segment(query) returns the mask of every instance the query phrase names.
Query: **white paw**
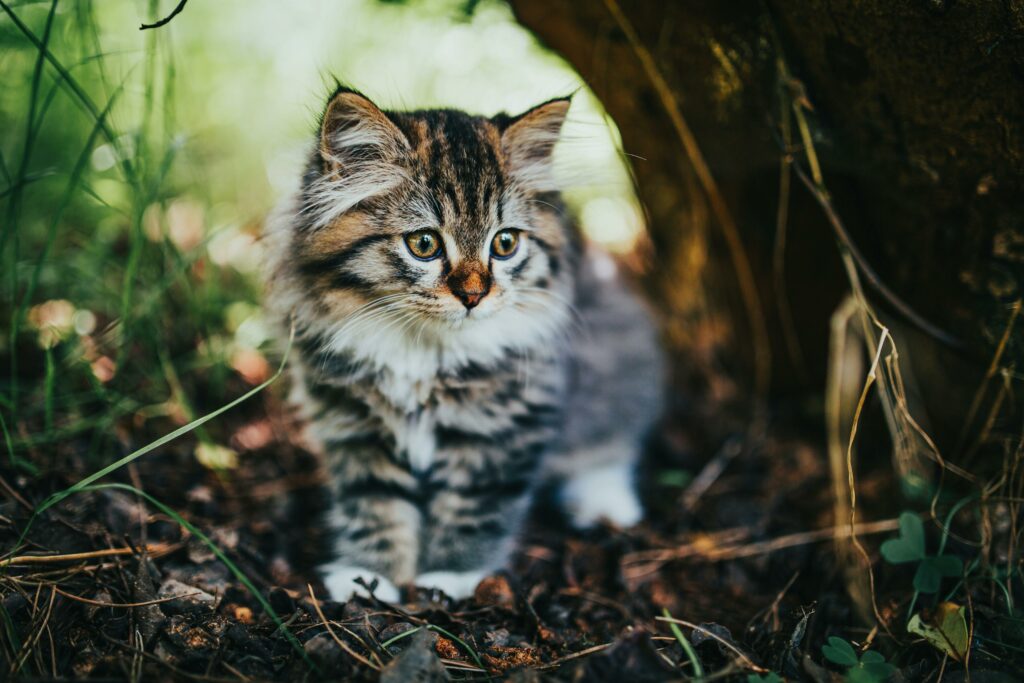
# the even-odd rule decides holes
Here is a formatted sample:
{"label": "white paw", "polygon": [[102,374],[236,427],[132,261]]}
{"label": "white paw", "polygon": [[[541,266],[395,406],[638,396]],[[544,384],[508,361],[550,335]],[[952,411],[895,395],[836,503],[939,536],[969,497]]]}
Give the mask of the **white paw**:
{"label": "white paw", "polygon": [[370,593],[362,586],[354,581],[358,578],[362,578],[367,585],[372,585],[374,580],[378,582],[373,594],[383,602],[395,603],[400,600],[400,594],[398,588],[388,579],[370,570],[362,568],[339,564],[330,564],[323,567],[325,585],[334,600],[341,601],[349,600],[353,595],[368,597]]}
{"label": "white paw", "polygon": [[490,573],[484,570],[474,570],[465,572],[435,571],[424,573],[417,577],[415,582],[417,586],[428,588],[438,588],[451,598],[460,599],[471,596],[482,579]]}
{"label": "white paw", "polygon": [[585,529],[605,520],[621,528],[632,527],[643,518],[643,510],[635,488],[632,462],[621,462],[600,467],[593,470],[573,475],[565,484],[562,493],[562,501],[576,528]]}

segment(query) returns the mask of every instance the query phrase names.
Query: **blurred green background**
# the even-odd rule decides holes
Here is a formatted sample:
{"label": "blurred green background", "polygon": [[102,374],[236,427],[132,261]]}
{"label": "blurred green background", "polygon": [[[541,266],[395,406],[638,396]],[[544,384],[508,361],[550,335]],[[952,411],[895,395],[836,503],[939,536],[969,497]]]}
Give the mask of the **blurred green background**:
{"label": "blurred green background", "polygon": [[[391,108],[453,107],[483,114],[520,111],[552,97],[577,92],[555,163],[588,236],[615,252],[628,253],[644,228],[614,128],[571,68],[542,48],[501,2],[321,0],[288,3],[194,0],[165,27],[140,32],[139,25],[167,15],[176,3],[61,0],[57,2],[3,2],[0,17],[0,283],[0,411],[7,459],[26,470],[55,463],[69,454],[91,466],[216,407],[270,376],[275,361],[259,311],[262,222],[273,207],[295,187],[325,98],[337,77]],[[230,466],[234,454],[222,447],[227,438],[214,427],[199,432],[200,456]]]}

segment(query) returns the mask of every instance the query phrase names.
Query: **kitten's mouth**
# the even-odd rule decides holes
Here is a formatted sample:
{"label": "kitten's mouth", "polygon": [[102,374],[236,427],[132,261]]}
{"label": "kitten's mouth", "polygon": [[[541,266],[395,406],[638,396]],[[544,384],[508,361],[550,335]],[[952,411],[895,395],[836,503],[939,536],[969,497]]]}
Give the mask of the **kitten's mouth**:
{"label": "kitten's mouth", "polygon": [[490,307],[484,308],[478,306],[471,308],[464,308],[443,317],[442,320],[449,326],[456,329],[462,328],[468,325],[485,320],[491,317],[496,311]]}

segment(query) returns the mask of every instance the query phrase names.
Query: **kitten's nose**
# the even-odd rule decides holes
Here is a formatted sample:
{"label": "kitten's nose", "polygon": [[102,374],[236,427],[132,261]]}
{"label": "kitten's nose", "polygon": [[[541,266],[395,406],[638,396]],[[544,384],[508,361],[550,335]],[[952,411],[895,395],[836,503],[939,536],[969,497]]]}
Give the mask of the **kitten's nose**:
{"label": "kitten's nose", "polygon": [[490,287],[490,279],[487,273],[479,265],[459,268],[452,272],[447,281],[449,287],[452,292],[463,304],[468,311],[473,308],[488,294]]}

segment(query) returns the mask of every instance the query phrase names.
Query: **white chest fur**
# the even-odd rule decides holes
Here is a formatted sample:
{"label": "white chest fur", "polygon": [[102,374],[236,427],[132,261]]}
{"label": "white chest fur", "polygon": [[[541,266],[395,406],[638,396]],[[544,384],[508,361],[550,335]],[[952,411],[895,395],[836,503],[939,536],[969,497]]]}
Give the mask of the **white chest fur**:
{"label": "white chest fur", "polygon": [[410,468],[417,473],[425,472],[433,462],[436,448],[436,438],[434,430],[434,421],[431,415],[423,412],[406,419],[405,425],[395,430],[396,444],[401,452],[406,453]]}

